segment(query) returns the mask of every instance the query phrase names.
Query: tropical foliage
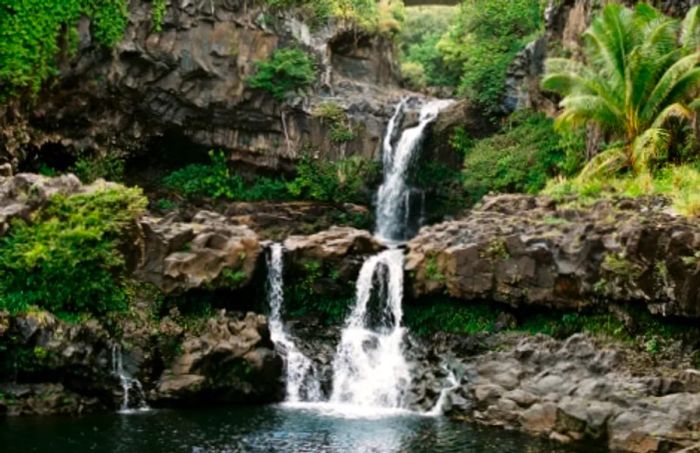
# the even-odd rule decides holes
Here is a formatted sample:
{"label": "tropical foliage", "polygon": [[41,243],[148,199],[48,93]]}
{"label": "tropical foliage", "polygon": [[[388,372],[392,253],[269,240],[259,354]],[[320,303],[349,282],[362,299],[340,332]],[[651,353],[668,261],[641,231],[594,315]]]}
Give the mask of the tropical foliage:
{"label": "tropical foliage", "polygon": [[120,250],[125,232],[145,208],[146,200],[137,189],[105,188],[91,193],[68,196],[56,195],[28,221],[20,219],[14,220],[8,233],[0,239],[0,308],[14,312],[37,306],[59,314],[89,313],[98,314],[125,309],[129,300],[129,285],[125,275],[126,270],[125,259]]}
{"label": "tropical foliage", "polygon": [[56,59],[62,53],[66,55],[77,48],[78,39],[77,30],[78,19],[82,16],[90,17],[92,25],[92,35],[98,44],[111,47],[120,40],[127,22],[127,1],[120,0],[0,0],[0,99],[26,90],[33,94],[38,91],[42,83],[57,72]]}
{"label": "tropical foliage", "polygon": [[606,6],[585,33],[585,62],[556,58],[547,60],[547,73],[542,82],[543,87],[565,96],[560,104],[563,110],[557,120],[558,127],[579,127],[593,123],[606,134],[612,144],[592,159],[583,170],[581,177],[588,178],[630,170],[637,174],[651,170],[654,163],[664,161],[676,140],[674,134],[683,122],[689,121],[700,104],[697,97],[700,86],[700,51],[700,8],[693,7],[682,22],[665,16],[647,4],[641,2],[633,10],[614,3]]}

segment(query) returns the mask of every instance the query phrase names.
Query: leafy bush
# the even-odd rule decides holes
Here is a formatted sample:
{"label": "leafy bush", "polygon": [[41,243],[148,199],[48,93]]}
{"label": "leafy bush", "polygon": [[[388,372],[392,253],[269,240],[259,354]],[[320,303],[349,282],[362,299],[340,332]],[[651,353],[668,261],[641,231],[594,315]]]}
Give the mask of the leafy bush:
{"label": "leafy bush", "polygon": [[378,164],[359,158],[352,158],[336,162],[317,160],[306,157],[297,165],[297,176],[289,182],[282,177],[277,178],[259,177],[249,183],[241,176],[230,171],[223,153],[211,151],[210,156],[213,161],[209,164],[191,164],[166,176],[163,182],[165,186],[191,199],[207,197],[246,201],[279,200],[299,199],[341,203],[349,202],[368,203],[369,199],[367,187],[377,180],[379,173]]}
{"label": "leafy bush", "polygon": [[315,65],[310,56],[300,49],[294,48],[278,49],[274,52],[269,60],[258,62],[255,74],[249,78],[248,82],[251,87],[260,89],[269,92],[276,100],[281,101],[290,93],[309,87],[315,81],[316,73]]}
{"label": "leafy bush", "polygon": [[99,178],[119,182],[123,181],[125,168],[124,167],[125,162],[123,157],[116,153],[109,153],[104,156],[99,156],[91,158],[87,157],[82,157],[78,159],[72,169],[82,182],[86,183],[90,183]]}
{"label": "leafy bush", "polygon": [[127,4],[125,0],[0,0],[0,88],[0,98],[13,95],[24,89],[35,94],[46,79],[57,73],[55,61],[60,51],[69,52],[71,44],[76,45],[76,25],[79,18],[84,15],[90,18],[92,23],[92,35],[99,44],[111,47],[120,40],[127,22]]}
{"label": "leafy bush", "polygon": [[365,160],[361,158],[355,157],[336,162],[331,162],[311,159],[307,157],[302,160],[297,167],[297,177],[288,184],[289,193],[295,198],[328,202],[345,203],[345,202],[367,204],[369,197],[368,186],[379,177],[379,165],[375,162]]}
{"label": "leafy bush", "polygon": [[465,141],[466,149],[458,150],[465,155],[463,175],[464,187],[472,201],[476,202],[489,192],[519,192],[536,193],[544,187],[549,179],[557,173],[565,159],[565,149],[553,127],[553,121],[541,114],[529,112],[522,112],[513,116],[510,124],[501,132],[491,137],[471,143]]}
{"label": "leafy bush", "polygon": [[507,69],[516,53],[540,31],[542,26],[542,17],[541,2],[537,0],[463,0],[458,18],[454,25],[441,39],[437,46],[438,51],[442,54],[444,63],[448,70],[462,72],[459,87],[461,93],[481,105],[487,115],[500,116]]}
{"label": "leafy bush", "polygon": [[129,287],[124,275],[126,262],[120,250],[125,232],[145,208],[146,200],[138,189],[106,188],[95,192],[70,196],[56,195],[49,200],[48,204],[33,215],[30,222],[19,219],[13,221],[9,233],[0,239],[0,308],[15,312],[34,305],[59,314],[88,312],[97,314],[126,309],[129,297]]}

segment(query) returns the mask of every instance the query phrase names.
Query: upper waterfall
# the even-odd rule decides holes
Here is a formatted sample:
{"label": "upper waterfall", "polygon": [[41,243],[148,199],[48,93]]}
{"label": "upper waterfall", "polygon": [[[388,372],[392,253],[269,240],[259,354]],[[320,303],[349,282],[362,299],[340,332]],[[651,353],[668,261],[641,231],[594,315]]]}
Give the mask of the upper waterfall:
{"label": "upper waterfall", "polygon": [[427,126],[436,119],[440,111],[451,104],[453,100],[436,100],[428,102],[421,108],[418,125],[404,130],[397,142],[393,143],[398,118],[405,108],[406,100],[401,100],[388,124],[387,130],[383,144],[384,180],[377,193],[376,224],[376,235],[387,241],[392,242],[405,240],[410,207],[410,189],[407,181],[410,165],[424,138],[424,133]]}

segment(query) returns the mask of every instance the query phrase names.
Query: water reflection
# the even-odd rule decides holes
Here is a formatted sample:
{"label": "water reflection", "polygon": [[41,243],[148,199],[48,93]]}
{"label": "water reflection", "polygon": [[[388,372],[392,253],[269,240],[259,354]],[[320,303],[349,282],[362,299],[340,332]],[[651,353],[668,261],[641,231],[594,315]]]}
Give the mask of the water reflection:
{"label": "water reflection", "polygon": [[9,419],[0,426],[0,439],[3,452],[76,452],[87,451],[135,453],[141,452],[284,452],[335,453],[339,452],[414,453],[464,452],[469,453],[557,453],[602,451],[589,446],[578,448],[553,446],[547,442],[500,430],[479,428],[438,417],[410,416],[392,416],[372,419],[360,418],[351,419],[320,413],[312,408],[296,408],[273,406],[267,407],[209,410],[173,411],[162,410],[129,415],[110,414],[75,418],[21,418]]}

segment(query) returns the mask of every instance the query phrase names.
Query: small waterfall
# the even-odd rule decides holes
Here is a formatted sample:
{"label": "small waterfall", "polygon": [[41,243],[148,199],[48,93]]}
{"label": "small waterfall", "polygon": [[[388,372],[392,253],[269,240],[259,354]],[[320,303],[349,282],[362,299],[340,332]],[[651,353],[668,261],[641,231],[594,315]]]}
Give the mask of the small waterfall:
{"label": "small waterfall", "polygon": [[[404,397],[410,383],[410,370],[402,351],[404,331],[402,326],[403,266],[403,251],[396,249],[391,249],[371,257],[363,263],[356,287],[356,304],[346,322],[334,362],[332,403],[341,403],[359,406],[399,409],[404,406]],[[371,312],[370,301],[372,297],[375,278],[380,281],[379,299],[383,305],[374,320]]]}
{"label": "small waterfall", "polygon": [[410,189],[407,183],[408,172],[415,153],[420,147],[426,127],[437,118],[438,113],[454,101],[448,100],[437,100],[426,103],[420,111],[419,124],[403,131],[397,143],[393,145],[392,140],[395,133],[397,118],[405,106],[405,101],[401,101],[389,123],[383,145],[384,181],[378,190],[377,207],[377,224],[376,235],[388,241],[401,241],[406,239],[406,226],[409,207],[409,200]]}
{"label": "small waterfall", "polygon": [[311,360],[298,350],[294,342],[287,332],[282,319],[281,311],[284,299],[283,272],[283,248],[281,244],[277,243],[271,245],[267,260],[267,296],[270,309],[269,323],[271,338],[276,347],[280,349],[286,360],[286,402],[315,401],[320,401],[322,397],[320,386],[316,371]]}
{"label": "small waterfall", "polygon": [[[122,389],[122,402],[119,413],[130,413],[136,411],[146,411],[150,409],[146,402],[145,394],[142,385],[138,379],[131,376],[123,367],[123,358],[121,346],[116,343],[112,345],[112,373],[119,378]],[[135,396],[135,401],[131,401],[130,395]]]}
{"label": "small waterfall", "polygon": [[459,386],[459,382],[454,372],[450,370],[445,366],[442,368],[449,373],[447,378],[449,385],[441,390],[438,399],[432,409],[426,413],[426,415],[433,416],[438,416],[443,415],[445,403],[449,394]]}

